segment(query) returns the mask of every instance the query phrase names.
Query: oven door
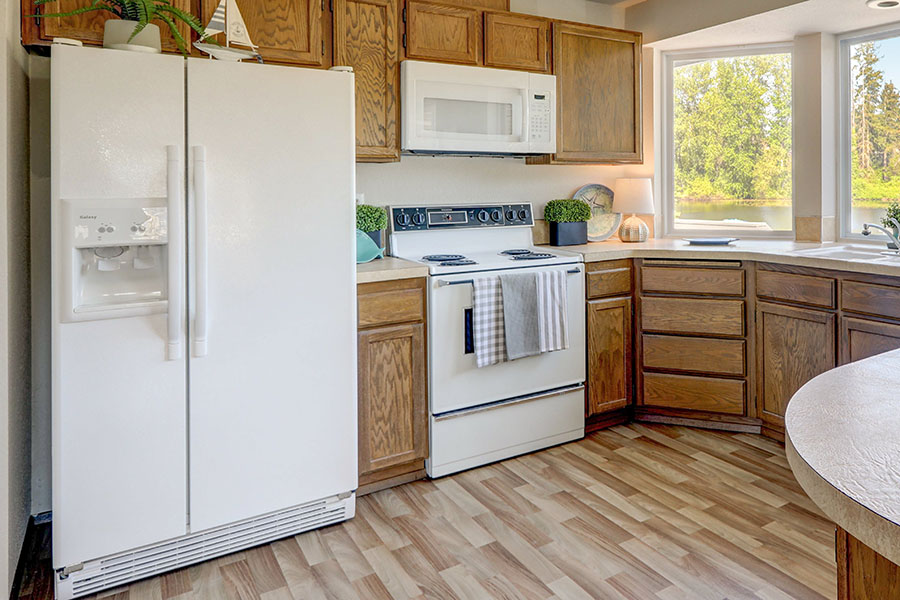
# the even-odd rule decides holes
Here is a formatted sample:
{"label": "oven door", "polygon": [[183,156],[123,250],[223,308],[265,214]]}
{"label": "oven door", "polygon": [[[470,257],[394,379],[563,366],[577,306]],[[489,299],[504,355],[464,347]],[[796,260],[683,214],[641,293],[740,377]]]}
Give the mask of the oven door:
{"label": "oven door", "polygon": [[434,276],[430,278],[429,318],[430,409],[433,416],[585,382],[585,304],[583,267],[579,265],[557,265],[552,267],[527,269],[528,272],[565,268],[572,270],[578,268],[579,274],[568,274],[568,307],[569,349],[534,356],[480,368],[476,367],[471,319],[473,303],[473,289],[471,284],[441,285],[441,281],[447,282],[473,279],[471,274]]}
{"label": "oven door", "polygon": [[510,153],[527,153],[529,149],[529,73],[484,68],[411,61],[405,61],[401,63],[402,77],[402,149],[407,152]]}

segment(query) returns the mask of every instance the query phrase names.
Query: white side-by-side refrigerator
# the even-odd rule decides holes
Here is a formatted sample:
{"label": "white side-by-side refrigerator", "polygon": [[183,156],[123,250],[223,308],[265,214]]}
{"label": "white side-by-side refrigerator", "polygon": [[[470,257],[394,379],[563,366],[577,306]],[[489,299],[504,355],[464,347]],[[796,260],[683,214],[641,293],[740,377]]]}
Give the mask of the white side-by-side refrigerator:
{"label": "white side-by-side refrigerator", "polygon": [[51,59],[53,344],[52,355],[53,556],[58,598],[76,597],[352,517],[357,486],[354,99],[353,73],[218,61],[54,45]]}

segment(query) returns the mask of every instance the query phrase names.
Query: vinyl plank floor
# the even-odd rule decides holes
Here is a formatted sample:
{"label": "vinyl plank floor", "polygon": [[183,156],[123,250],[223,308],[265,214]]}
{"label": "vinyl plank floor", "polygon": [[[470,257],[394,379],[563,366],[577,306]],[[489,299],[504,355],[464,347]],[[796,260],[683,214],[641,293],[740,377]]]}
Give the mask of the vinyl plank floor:
{"label": "vinyl plank floor", "polygon": [[[591,434],[586,439],[433,481],[415,482],[359,498],[356,519],[106,592],[95,598],[209,600],[222,598],[278,600],[563,599],[617,598],[629,600],[759,599],[830,600],[836,597],[833,524],[814,507],[786,469],[783,446],[758,436],[649,424],[629,424]],[[40,526],[30,541],[18,600],[51,600],[50,526]]]}

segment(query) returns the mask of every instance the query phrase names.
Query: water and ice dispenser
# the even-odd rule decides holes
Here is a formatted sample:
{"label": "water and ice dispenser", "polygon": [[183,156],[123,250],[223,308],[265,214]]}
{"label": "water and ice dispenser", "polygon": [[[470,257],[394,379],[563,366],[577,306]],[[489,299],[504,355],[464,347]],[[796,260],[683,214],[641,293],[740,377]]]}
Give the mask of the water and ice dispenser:
{"label": "water and ice dispenser", "polygon": [[70,258],[63,265],[62,274],[65,278],[61,308],[64,321],[77,321],[166,312],[168,261],[167,203],[165,198],[141,198],[137,199],[63,200],[63,226],[64,255]]}

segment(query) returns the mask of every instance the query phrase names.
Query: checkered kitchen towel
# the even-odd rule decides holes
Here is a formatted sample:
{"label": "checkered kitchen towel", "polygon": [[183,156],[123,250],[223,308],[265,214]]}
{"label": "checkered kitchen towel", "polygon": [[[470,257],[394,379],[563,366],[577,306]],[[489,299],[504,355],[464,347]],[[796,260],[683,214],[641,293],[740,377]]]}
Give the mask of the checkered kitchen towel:
{"label": "checkered kitchen towel", "polygon": [[473,322],[476,363],[478,368],[489,366],[506,360],[507,355],[503,309],[503,299],[500,278],[494,277],[473,278]]}

